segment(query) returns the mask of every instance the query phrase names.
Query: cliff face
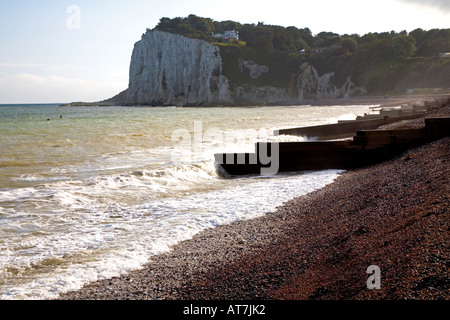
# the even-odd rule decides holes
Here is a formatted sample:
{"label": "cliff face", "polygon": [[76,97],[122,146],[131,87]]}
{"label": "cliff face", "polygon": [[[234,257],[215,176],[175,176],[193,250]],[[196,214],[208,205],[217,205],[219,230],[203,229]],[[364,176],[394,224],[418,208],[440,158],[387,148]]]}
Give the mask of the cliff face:
{"label": "cliff face", "polygon": [[125,104],[140,104],[161,105],[165,104],[176,105],[222,103],[231,103],[228,87],[228,81],[222,74],[222,62],[218,48],[204,41],[187,38],[182,36],[165,32],[153,31],[145,34],[140,41],[135,44],[131,60],[130,69],[129,86],[127,90]]}
{"label": "cliff face", "polygon": [[297,74],[297,100],[320,99],[338,98],[341,97],[365,94],[366,92],[365,88],[358,87],[351,82],[351,76],[347,77],[346,81],[338,88],[333,82],[334,72],[329,73],[319,76],[317,72],[311,64],[305,62],[301,65]]}
{"label": "cliff face", "polygon": [[[132,55],[130,66],[129,85],[128,89],[108,101],[116,104],[137,105],[196,105],[261,104],[285,101],[294,101],[325,98],[333,98],[365,92],[363,88],[356,88],[349,79],[339,88],[333,85],[334,72],[320,76],[311,64],[304,62],[299,68],[291,73],[289,86],[282,88],[268,85],[258,86],[248,83],[238,85],[231,83],[223,74],[223,69],[222,59],[219,48],[205,41],[187,38],[183,36],[159,31],[148,31],[135,45]],[[270,76],[270,68],[252,60],[245,60],[240,58],[235,61],[242,74],[249,73],[250,79],[256,79],[263,75]]]}

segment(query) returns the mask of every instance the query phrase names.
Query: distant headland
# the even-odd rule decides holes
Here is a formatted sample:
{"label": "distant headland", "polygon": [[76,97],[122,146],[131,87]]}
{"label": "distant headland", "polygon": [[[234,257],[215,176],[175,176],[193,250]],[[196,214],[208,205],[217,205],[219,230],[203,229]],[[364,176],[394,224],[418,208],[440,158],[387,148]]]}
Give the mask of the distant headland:
{"label": "distant headland", "polygon": [[109,106],[113,105],[186,106],[251,105],[296,104],[314,104],[318,101],[337,99],[341,101],[354,97],[445,93],[450,91],[450,29],[414,30],[410,32],[394,32],[342,35],[331,32],[322,32],[314,36],[308,28],[284,27],[263,24],[243,24],[232,21],[218,21],[193,15],[183,18],[162,18],[155,28],[147,30],[134,47],[130,64],[128,88],[110,99],[94,103],[77,102],[66,104],[71,106],[88,105]]}

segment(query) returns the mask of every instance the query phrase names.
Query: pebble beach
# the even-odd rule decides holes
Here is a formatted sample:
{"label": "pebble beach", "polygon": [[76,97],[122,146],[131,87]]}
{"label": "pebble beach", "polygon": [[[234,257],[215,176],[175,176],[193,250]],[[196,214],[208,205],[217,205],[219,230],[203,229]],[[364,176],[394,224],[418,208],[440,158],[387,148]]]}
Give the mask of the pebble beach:
{"label": "pebble beach", "polygon": [[[391,160],[364,168],[346,171],[332,183],[321,189],[285,203],[271,214],[202,231],[191,239],[175,246],[170,252],[153,257],[144,268],[122,276],[91,283],[76,291],[63,294],[60,300],[319,300],[448,300],[450,296],[450,285],[448,268],[449,258],[450,156],[450,139],[448,137],[410,150]],[[375,289],[368,289],[368,266],[377,266],[380,271],[380,287]],[[417,128],[424,125],[424,117],[388,125],[385,129],[406,128]],[[437,110],[429,112],[426,117],[450,116],[450,104]]]}

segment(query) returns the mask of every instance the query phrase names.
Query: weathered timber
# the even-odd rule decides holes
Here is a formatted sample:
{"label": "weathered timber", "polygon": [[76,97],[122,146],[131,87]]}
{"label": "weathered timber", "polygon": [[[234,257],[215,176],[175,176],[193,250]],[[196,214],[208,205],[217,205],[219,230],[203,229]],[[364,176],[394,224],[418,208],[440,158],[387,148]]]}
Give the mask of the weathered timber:
{"label": "weathered timber", "polygon": [[425,127],[420,129],[382,130],[358,130],[352,140],[336,141],[292,142],[263,142],[255,143],[255,153],[241,153],[215,154],[215,160],[220,172],[230,175],[245,175],[260,174],[264,172],[276,173],[281,172],[330,169],[350,169],[374,164],[391,158],[412,147],[420,145],[443,137],[450,136],[450,118],[431,118],[425,120]]}
{"label": "weathered timber", "polygon": [[339,121],[338,123],[306,127],[283,129],[275,131],[274,135],[287,135],[302,136],[308,138],[315,138],[318,140],[326,140],[350,137],[358,131],[363,130],[375,129],[381,126],[389,124],[403,120],[407,120],[417,118],[424,115],[421,113],[416,113],[407,115],[400,117],[391,117],[387,116],[381,117],[375,114],[374,118],[368,119],[361,118],[356,120],[344,121]]}
{"label": "weathered timber", "polygon": [[369,129],[373,129],[386,124],[384,117],[383,119],[376,119],[361,121],[340,122],[335,124],[320,125],[316,126],[282,129],[274,132],[275,135],[287,135],[302,136],[308,138],[316,138],[320,140],[333,139],[341,138],[350,136],[359,130]]}
{"label": "weathered timber", "polygon": [[418,144],[424,143],[428,138],[425,129],[404,129],[400,130],[372,130],[358,131],[353,139],[354,143],[362,146],[364,150],[379,148],[387,145],[394,146],[405,147],[409,147]]}
{"label": "weathered timber", "polygon": [[366,114],[363,116],[359,116],[354,120],[349,120],[337,121],[339,123],[314,126],[293,128],[281,129],[274,132],[275,135],[287,135],[302,136],[308,138],[313,138],[319,140],[326,140],[350,137],[354,135],[357,131],[375,129],[381,126],[404,120],[409,120],[423,116],[428,111],[439,108],[445,105],[450,101],[450,97],[446,97],[430,101],[426,101],[422,104],[402,105],[399,109],[395,108],[376,107],[380,109],[378,114]]}

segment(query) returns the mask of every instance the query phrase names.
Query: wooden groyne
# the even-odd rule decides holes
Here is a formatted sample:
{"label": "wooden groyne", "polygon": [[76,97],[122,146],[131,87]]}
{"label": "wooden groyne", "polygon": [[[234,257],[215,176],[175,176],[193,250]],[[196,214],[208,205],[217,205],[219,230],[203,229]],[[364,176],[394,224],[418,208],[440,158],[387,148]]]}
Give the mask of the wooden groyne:
{"label": "wooden groyne", "polygon": [[438,108],[450,102],[450,97],[446,97],[441,99],[436,99],[432,101],[425,101],[421,103],[410,103],[402,105],[398,108],[392,108],[380,107],[377,114],[366,114],[363,116],[359,116],[354,120],[344,120],[334,124],[320,125],[316,126],[282,129],[275,131],[275,135],[287,135],[302,136],[306,138],[313,138],[319,140],[326,140],[343,138],[353,136],[357,131],[375,129],[381,126],[404,120],[414,119],[422,116],[427,112]]}
{"label": "wooden groyne", "polygon": [[411,147],[416,146],[442,138],[450,135],[450,118],[427,118],[425,122],[425,127],[420,129],[386,130],[358,130],[352,140],[338,141],[292,142],[263,142],[255,144],[255,153],[240,153],[216,154],[215,158],[219,171],[232,175],[269,174],[294,171],[332,169],[351,169],[376,163],[393,157]]}
{"label": "wooden groyne", "polygon": [[388,117],[381,117],[381,118],[358,120],[353,120],[346,122],[340,122],[333,124],[321,125],[315,126],[294,128],[286,129],[282,129],[275,131],[275,135],[289,135],[300,136],[311,139],[324,140],[344,138],[349,137],[359,130],[372,129],[391,123],[392,123],[393,119]]}

